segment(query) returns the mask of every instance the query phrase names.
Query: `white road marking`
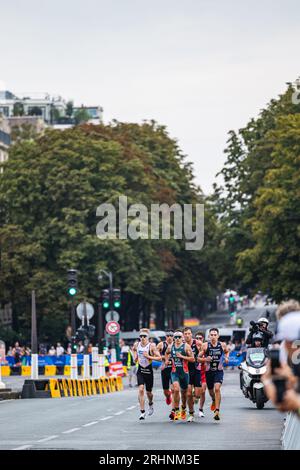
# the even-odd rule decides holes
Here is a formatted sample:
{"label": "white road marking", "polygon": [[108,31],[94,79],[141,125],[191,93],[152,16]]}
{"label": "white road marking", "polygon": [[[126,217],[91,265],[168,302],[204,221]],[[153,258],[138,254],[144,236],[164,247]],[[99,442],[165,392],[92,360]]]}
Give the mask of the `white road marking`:
{"label": "white road marking", "polygon": [[11,449],[14,450],[23,450],[28,449],[34,446],[32,445],[25,445],[21,446],[17,448]]}
{"label": "white road marking", "polygon": [[36,442],[40,443],[49,441],[54,439],[58,437],[57,435],[53,435],[39,440]]}
{"label": "white road marking", "polygon": [[112,418],[112,416],[106,416],[108,417],[104,417],[100,419],[100,421],[104,421]]}
{"label": "white road marking", "polygon": [[76,431],[80,430],[80,428],[72,428],[72,429],[65,431],[61,432],[64,434],[67,434],[72,433]]}
{"label": "white road marking", "polygon": [[86,427],[91,426],[98,423],[98,421],[93,421],[95,422],[91,422],[83,425],[83,427]]}
{"label": "white road marking", "polygon": [[135,406],[131,406],[126,408],[127,410],[131,410],[135,408],[137,405],[133,405]]}
{"label": "white road marking", "polygon": [[126,411],[120,411],[113,414],[116,416],[118,416],[124,413]]}

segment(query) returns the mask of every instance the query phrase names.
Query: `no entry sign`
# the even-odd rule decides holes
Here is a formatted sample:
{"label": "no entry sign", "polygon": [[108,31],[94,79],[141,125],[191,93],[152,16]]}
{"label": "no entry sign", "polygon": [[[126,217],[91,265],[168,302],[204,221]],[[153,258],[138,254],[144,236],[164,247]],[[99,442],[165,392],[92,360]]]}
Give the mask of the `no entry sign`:
{"label": "no entry sign", "polygon": [[120,326],[118,322],[114,321],[111,321],[106,324],[106,332],[111,335],[116,335],[120,330]]}

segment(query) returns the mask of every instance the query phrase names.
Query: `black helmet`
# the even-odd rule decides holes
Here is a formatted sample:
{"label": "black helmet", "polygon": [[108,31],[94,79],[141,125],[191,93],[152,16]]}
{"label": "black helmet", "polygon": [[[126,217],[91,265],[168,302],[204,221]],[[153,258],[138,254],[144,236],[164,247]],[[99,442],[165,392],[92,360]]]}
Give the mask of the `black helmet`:
{"label": "black helmet", "polygon": [[258,341],[263,342],[264,337],[262,333],[260,332],[255,332],[257,333],[253,334],[252,339],[253,342]]}

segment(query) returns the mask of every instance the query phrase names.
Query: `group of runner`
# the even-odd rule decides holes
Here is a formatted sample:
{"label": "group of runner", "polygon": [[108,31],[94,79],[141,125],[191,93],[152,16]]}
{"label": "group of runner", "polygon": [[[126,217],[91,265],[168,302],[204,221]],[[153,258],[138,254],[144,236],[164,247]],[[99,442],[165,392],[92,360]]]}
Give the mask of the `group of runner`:
{"label": "group of runner", "polygon": [[[219,330],[215,328],[210,328],[208,341],[204,341],[204,336],[201,332],[197,332],[194,339],[190,327],[186,327],[182,330],[170,330],[166,332],[166,340],[161,342],[157,345],[149,340],[150,331],[146,328],[140,329],[139,341],[135,343],[134,348],[135,359],[138,363],[137,378],[139,390],[140,420],[144,420],[146,416],[145,405],[145,389],[149,404],[148,415],[152,415],[154,411],[153,404],[153,389],[154,379],[152,361],[162,361],[161,374],[162,386],[167,405],[173,405],[169,417],[171,421],[186,420],[192,423],[195,419],[195,404],[199,403],[199,417],[204,418],[204,409],[206,386],[212,400],[210,408],[216,421],[220,421],[221,387],[224,380],[223,362],[227,363],[229,358],[229,350],[224,342],[219,341]],[[187,407],[189,415],[187,418]]]}

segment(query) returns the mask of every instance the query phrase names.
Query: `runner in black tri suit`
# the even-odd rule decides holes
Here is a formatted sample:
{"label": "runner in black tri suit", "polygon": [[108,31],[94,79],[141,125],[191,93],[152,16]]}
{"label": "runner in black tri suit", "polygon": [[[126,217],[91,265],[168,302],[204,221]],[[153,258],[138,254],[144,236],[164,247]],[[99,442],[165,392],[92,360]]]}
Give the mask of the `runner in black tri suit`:
{"label": "runner in black tri suit", "polygon": [[209,392],[212,399],[211,410],[214,411],[214,420],[220,420],[219,412],[221,400],[221,386],[223,382],[224,373],[223,368],[223,357],[227,363],[230,355],[226,343],[219,341],[219,331],[216,327],[209,330],[209,341],[204,343],[202,347],[199,360],[201,362],[206,364],[206,381]]}
{"label": "runner in black tri suit", "polygon": [[[166,352],[167,348],[173,344],[173,338],[174,334],[173,330],[168,330],[166,333],[166,340],[161,342],[156,346],[162,358],[161,374],[162,386],[164,394],[166,398],[166,404],[169,405],[172,403],[172,383],[171,378],[172,364],[172,360],[170,357],[167,362],[165,362],[166,356]],[[173,408],[170,415],[170,419],[174,418],[174,410]]]}
{"label": "runner in black tri suit", "polygon": [[[194,422],[194,398],[195,398],[197,402],[200,398],[202,390],[201,385],[201,364],[197,360],[199,354],[199,350],[195,339],[192,338],[192,330],[188,327],[184,327],[184,339],[186,343],[191,347],[194,357],[195,361],[188,363],[189,377],[189,382],[187,395],[187,399],[189,410],[189,415],[188,422]],[[194,395],[193,397],[193,388],[194,390]]]}

